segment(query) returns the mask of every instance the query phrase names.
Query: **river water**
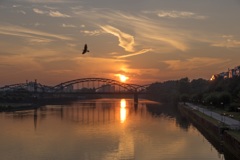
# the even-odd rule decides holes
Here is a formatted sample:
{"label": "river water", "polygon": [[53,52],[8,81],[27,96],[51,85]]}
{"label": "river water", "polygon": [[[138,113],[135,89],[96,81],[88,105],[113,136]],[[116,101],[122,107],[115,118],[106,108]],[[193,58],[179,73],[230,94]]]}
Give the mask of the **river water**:
{"label": "river water", "polygon": [[132,99],[98,99],[96,100],[84,100],[78,101],[68,104],[43,106],[35,110],[19,111],[8,113],[0,113],[0,159],[5,160],[206,160],[214,160],[225,159],[223,154],[219,153],[211,143],[192,125],[179,115],[175,107],[146,100],[140,100],[138,104],[134,104]]}

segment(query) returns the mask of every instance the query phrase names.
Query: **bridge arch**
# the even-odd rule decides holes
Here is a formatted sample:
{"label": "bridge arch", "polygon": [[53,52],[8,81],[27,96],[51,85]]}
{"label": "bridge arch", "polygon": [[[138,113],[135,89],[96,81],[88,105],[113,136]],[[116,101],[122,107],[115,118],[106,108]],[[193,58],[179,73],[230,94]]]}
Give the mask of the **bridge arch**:
{"label": "bridge arch", "polygon": [[142,90],[143,86],[134,84],[129,84],[114,80],[105,78],[83,78],[81,79],[77,79],[64,82],[61,83],[53,87],[53,90],[57,91],[61,91],[71,86],[78,84],[88,83],[88,86],[86,87],[92,86],[90,87],[97,89],[97,88],[101,88],[104,86],[102,85],[107,85],[116,86],[120,87],[126,91],[131,92],[138,92],[141,88]]}

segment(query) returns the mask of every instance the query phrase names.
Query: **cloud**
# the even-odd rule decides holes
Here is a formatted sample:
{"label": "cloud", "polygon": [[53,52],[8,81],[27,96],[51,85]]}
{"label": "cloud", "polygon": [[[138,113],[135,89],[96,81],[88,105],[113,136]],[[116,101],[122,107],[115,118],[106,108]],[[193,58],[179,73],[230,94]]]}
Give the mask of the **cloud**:
{"label": "cloud", "polygon": [[117,58],[125,58],[138,55],[146,53],[150,51],[152,51],[152,49],[143,49],[139,51],[134,53],[120,56],[116,57]]}
{"label": "cloud", "polygon": [[35,27],[36,27],[43,25],[37,22],[33,24]]}
{"label": "cloud", "polygon": [[236,48],[240,47],[240,42],[239,40],[235,40],[233,35],[225,35],[221,36],[222,38],[223,39],[217,42],[213,42],[211,46],[218,47],[232,48]]}
{"label": "cloud", "polygon": [[107,33],[101,30],[91,30],[93,31],[87,30],[82,30],[81,32],[88,35],[92,36],[96,36],[102,34],[103,33]]}
{"label": "cloud", "polygon": [[45,1],[41,0],[19,0],[17,1],[23,2],[36,3],[45,3],[43,4],[50,3],[67,3],[72,1],[66,0],[43,0]]}
{"label": "cloud", "polygon": [[151,14],[155,14],[159,17],[164,18],[176,18],[191,19],[205,19],[208,17],[200,15],[199,15],[193,12],[185,11],[167,11],[161,10],[163,11],[144,11],[143,13]]}
{"label": "cloud", "polygon": [[67,45],[71,47],[76,47],[78,45],[73,43],[68,43]]}
{"label": "cloud", "polygon": [[12,5],[13,8],[17,8],[23,6],[21,5],[14,5],[16,4]]}
{"label": "cloud", "polygon": [[53,41],[54,40],[43,38],[33,38],[29,39],[29,42],[32,43],[48,43]]}
{"label": "cloud", "polygon": [[[116,11],[107,9],[93,9],[89,11],[84,10],[76,11],[75,9],[74,13],[79,16],[83,16],[90,22],[94,25],[99,26],[106,32],[114,35],[118,37],[124,37],[119,33],[125,33],[125,29],[129,32],[134,33],[134,37],[131,35],[127,34],[129,38],[128,38],[127,42],[132,49],[127,49],[132,52],[136,50],[140,50],[144,48],[152,48],[156,52],[162,52],[166,53],[171,52],[177,50],[185,51],[189,49],[189,44],[192,40],[190,31],[181,29],[180,27],[170,26],[164,22],[159,23],[159,21],[150,17],[140,15],[136,15],[124,13],[120,11]],[[126,42],[126,40],[118,38],[120,42]],[[126,23],[128,25],[122,25]],[[116,26],[118,27],[111,27]]]}
{"label": "cloud", "polygon": [[66,14],[63,14],[58,11],[49,11],[49,15],[52,17],[64,17],[62,18],[68,17],[72,17]]}
{"label": "cloud", "polygon": [[227,40],[227,41],[215,43],[212,44],[212,46],[217,47],[234,48],[236,48],[240,47],[240,41],[232,40]]}
{"label": "cloud", "polygon": [[26,12],[22,10],[21,10],[17,12],[25,15],[26,15]]}
{"label": "cloud", "polygon": [[21,27],[19,26],[13,26],[7,25],[1,26],[0,24],[0,34],[2,34],[14,36],[18,36],[28,38],[38,38],[42,39],[45,38],[50,38],[64,40],[74,40],[70,37],[60,35],[54,34],[49,33],[35,30],[30,29]]}
{"label": "cloud", "polygon": [[193,57],[195,58],[190,58],[186,60],[168,60],[163,62],[168,65],[168,69],[175,70],[173,71],[186,70],[184,71],[191,70],[196,70],[204,67],[205,68],[209,66],[219,65],[231,61],[228,59],[213,58],[205,57]]}
{"label": "cloud", "polygon": [[118,37],[119,42],[119,46],[120,46],[125,49],[125,51],[129,52],[133,52],[135,51],[134,48],[134,37],[128,34],[123,32],[116,28],[109,25],[104,25],[106,26],[100,26],[102,29],[108,33],[109,33],[117,37]]}
{"label": "cloud", "polygon": [[68,18],[72,16],[65,14],[58,12],[60,11],[55,11],[49,10],[51,11],[45,11],[35,8],[34,7],[33,11],[38,14],[47,15],[53,17],[55,17]]}
{"label": "cloud", "polygon": [[78,27],[72,24],[62,24],[62,27],[67,28],[75,28]]}
{"label": "cloud", "polygon": [[52,7],[51,5],[51,7],[46,5],[44,5],[44,9],[45,8],[53,10],[54,10],[58,9],[56,7]]}
{"label": "cloud", "polygon": [[47,11],[43,11],[36,8],[34,8],[33,11],[38,14],[47,14],[48,12]]}

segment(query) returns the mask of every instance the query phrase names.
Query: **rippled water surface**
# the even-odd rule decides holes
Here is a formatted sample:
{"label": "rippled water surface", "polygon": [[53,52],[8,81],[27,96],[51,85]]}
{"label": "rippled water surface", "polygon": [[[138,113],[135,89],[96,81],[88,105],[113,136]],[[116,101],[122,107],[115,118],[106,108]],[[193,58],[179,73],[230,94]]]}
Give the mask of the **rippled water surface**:
{"label": "rippled water surface", "polygon": [[224,159],[224,155],[220,154],[203,136],[200,132],[181,117],[177,112],[176,108],[169,105],[159,104],[145,100],[140,100],[138,105],[135,106],[132,99],[99,99],[97,100],[84,100],[62,105],[46,105],[36,110],[22,111],[7,113],[0,113],[0,159],[7,160],[78,160],[118,160],[122,159],[127,160],[173,160],[177,159],[186,160],[215,160]]}

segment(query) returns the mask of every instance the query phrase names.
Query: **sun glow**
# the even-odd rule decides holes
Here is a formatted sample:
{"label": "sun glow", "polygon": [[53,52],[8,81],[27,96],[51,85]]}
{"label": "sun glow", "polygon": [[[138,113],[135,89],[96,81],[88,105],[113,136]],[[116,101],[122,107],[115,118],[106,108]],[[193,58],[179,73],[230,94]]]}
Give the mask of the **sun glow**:
{"label": "sun glow", "polygon": [[116,75],[118,76],[121,82],[125,82],[130,78],[126,76],[121,74]]}

